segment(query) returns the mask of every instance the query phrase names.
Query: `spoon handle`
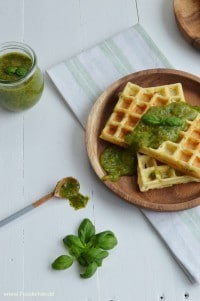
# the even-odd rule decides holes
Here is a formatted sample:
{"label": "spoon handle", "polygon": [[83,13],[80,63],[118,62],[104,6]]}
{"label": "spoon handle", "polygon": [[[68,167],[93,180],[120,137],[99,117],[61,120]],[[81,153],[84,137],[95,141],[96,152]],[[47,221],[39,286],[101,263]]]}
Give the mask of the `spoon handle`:
{"label": "spoon handle", "polygon": [[30,205],[29,205],[18,211],[14,213],[0,221],[0,227],[1,227],[16,219],[21,216],[35,208],[31,203]]}
{"label": "spoon handle", "polygon": [[37,208],[40,205],[47,201],[54,196],[54,192],[52,192],[44,196],[38,200],[33,203],[14,213],[0,221],[0,227],[4,226],[5,225],[18,218],[26,213],[27,213],[33,209]]}

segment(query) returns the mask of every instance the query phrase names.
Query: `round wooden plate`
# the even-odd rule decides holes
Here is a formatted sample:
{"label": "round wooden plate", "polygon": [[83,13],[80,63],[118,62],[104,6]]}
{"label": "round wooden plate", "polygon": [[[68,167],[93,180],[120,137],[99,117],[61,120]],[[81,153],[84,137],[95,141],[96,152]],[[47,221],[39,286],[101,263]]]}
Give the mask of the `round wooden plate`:
{"label": "round wooden plate", "polygon": [[[186,100],[193,105],[200,105],[200,78],[185,72],[169,69],[150,69],[131,74],[122,78],[111,85],[106,90],[98,99],[92,108],[88,118],[86,129],[86,146],[89,159],[92,166],[98,177],[101,179],[105,173],[100,164],[99,159],[100,154],[109,143],[106,142],[99,138],[99,136],[118,99],[118,93],[122,91],[127,82],[129,81],[144,87],[158,86],[167,84],[180,83],[182,84]],[[140,192],[137,185],[137,176],[131,177],[124,176],[116,183],[109,181],[104,182],[107,187],[123,199],[129,202],[142,207],[157,211],[174,211],[186,209],[196,206],[200,203],[200,183],[192,183],[175,185],[168,188],[150,190],[147,192]]]}
{"label": "round wooden plate", "polygon": [[200,50],[200,1],[198,0],[190,0],[192,1],[186,0],[174,0],[174,11],[177,23],[181,31],[186,39],[195,47],[199,50]]}

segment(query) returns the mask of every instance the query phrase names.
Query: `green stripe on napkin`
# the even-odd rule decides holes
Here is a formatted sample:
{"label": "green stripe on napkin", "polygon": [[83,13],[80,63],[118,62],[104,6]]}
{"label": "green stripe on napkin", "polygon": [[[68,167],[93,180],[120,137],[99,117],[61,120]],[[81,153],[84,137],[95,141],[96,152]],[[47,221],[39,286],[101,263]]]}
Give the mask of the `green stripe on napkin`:
{"label": "green stripe on napkin", "polygon": [[121,75],[122,76],[124,76],[132,72],[133,72],[133,68],[130,64],[128,58],[124,55],[122,50],[115,44],[113,40],[108,40],[103,43],[99,45],[99,46],[104,53],[109,59]]}
{"label": "green stripe on napkin", "polygon": [[65,64],[70,72],[71,72],[78,84],[83,88],[87,95],[90,99],[94,99],[94,98],[98,92],[99,94],[101,90],[99,88],[97,84],[90,75],[81,63],[78,57],[75,57],[71,59],[66,61]]}

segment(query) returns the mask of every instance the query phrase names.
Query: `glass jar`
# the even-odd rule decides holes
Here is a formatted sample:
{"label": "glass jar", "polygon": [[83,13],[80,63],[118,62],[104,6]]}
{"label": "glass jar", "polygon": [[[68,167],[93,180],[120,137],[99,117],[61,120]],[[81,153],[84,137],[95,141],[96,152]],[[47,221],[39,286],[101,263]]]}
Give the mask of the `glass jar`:
{"label": "glass jar", "polygon": [[23,43],[17,42],[8,42],[0,45],[0,106],[11,111],[21,111],[29,108],[36,104],[40,98],[42,94],[44,86],[44,80],[43,75],[37,65],[37,58],[35,52],[27,45]]}

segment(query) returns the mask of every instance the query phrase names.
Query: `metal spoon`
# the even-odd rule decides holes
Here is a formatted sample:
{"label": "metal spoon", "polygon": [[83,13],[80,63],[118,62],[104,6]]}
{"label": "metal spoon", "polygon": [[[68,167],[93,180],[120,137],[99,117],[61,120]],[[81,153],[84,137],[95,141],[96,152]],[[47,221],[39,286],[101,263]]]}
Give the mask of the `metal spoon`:
{"label": "metal spoon", "polygon": [[[41,198],[38,200],[14,213],[6,218],[0,221],[0,227],[4,226],[5,225],[19,217],[32,210],[36,208],[47,201],[54,197],[61,198],[65,198],[66,200],[66,197],[62,197],[60,194],[60,189],[65,185],[73,183],[74,184],[78,187],[80,188],[80,186],[79,181],[72,177],[67,177],[62,179],[57,183],[57,184],[54,190]],[[71,195],[69,194],[67,197],[68,197]]]}

